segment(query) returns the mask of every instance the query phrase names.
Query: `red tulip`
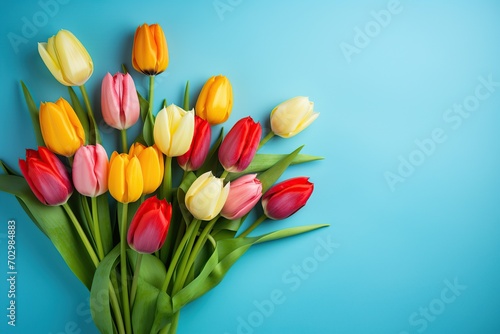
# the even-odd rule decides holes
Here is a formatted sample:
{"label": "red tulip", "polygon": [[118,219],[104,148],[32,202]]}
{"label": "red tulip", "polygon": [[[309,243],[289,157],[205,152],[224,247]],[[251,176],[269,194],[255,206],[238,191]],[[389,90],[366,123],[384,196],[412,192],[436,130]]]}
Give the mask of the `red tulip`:
{"label": "red tulip", "polygon": [[262,207],[263,205],[265,215],[270,218],[275,220],[284,219],[292,215],[305,205],[312,193],[314,187],[312,183],[308,181],[309,177],[296,177],[277,184],[270,188],[264,195],[262,199]]}
{"label": "red tulip", "polygon": [[190,147],[188,151],[184,154],[176,158],[178,162],[182,169],[187,171],[191,171],[199,169],[204,163],[209,151],[211,138],[211,129],[209,123],[205,120],[198,116],[195,116],[195,122],[193,139]]}
{"label": "red tulip", "polygon": [[29,149],[26,150],[26,160],[19,159],[19,165],[22,173],[31,189],[35,195],[43,204],[53,206],[65,204],[72,193],[73,189],[68,173],[62,163],[53,152],[44,147],[39,147],[38,151]]}
{"label": "red tulip", "polygon": [[128,232],[127,241],[130,247],[140,253],[153,253],[160,249],[165,241],[169,227],[172,214],[172,206],[165,200],[159,200],[156,196],[148,198],[139,207],[131,222]]}
{"label": "red tulip", "polygon": [[262,196],[262,184],[259,179],[256,178],[256,174],[249,174],[241,177],[236,180],[231,182],[230,185],[228,197],[221,212],[221,215],[226,218],[232,220],[240,218],[247,214],[252,209]]}
{"label": "red tulip", "polygon": [[260,142],[262,129],[260,123],[255,123],[251,117],[246,117],[238,121],[228,133],[220,146],[218,155],[219,160],[226,171],[231,172],[240,172],[247,168],[252,160],[256,152]]}

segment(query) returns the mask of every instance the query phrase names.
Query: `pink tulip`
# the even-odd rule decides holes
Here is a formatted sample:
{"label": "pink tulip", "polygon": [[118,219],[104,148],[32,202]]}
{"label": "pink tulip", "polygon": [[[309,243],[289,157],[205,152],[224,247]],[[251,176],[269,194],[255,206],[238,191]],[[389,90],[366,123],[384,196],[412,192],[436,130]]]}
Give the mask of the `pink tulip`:
{"label": "pink tulip", "polygon": [[135,86],[132,77],[128,74],[117,73],[113,76],[109,73],[107,73],[102,82],[101,91],[101,100],[102,114],[105,122],[112,127],[120,130],[127,129],[136,123],[140,114],[140,106]]}
{"label": "pink tulip", "polygon": [[62,163],[53,152],[44,147],[39,147],[38,151],[29,149],[26,150],[26,160],[19,159],[19,165],[22,173],[34,194],[43,204],[53,206],[65,204],[72,193],[73,189],[68,173]]}
{"label": "pink tulip", "polygon": [[165,200],[160,200],[155,196],[147,199],[140,205],[132,220],[128,231],[127,240],[130,247],[140,253],[152,253],[160,249],[165,241],[169,227],[172,213],[172,206]]}
{"label": "pink tulip", "polygon": [[95,145],[89,145],[80,147],[75,154],[73,164],[72,172],[73,183],[77,191],[83,195],[91,197],[95,197],[105,193],[108,189],[108,157],[104,148],[99,144]]}
{"label": "pink tulip", "polygon": [[210,146],[211,134],[211,129],[209,123],[205,120],[198,116],[195,116],[195,122],[193,139],[190,147],[188,151],[184,154],[176,158],[178,162],[182,169],[187,171],[191,171],[199,169],[203,164],[208,154]]}
{"label": "pink tulip", "polygon": [[224,217],[231,220],[240,218],[248,213],[252,209],[262,196],[262,185],[259,179],[256,178],[256,174],[247,174],[230,183],[229,195],[220,214]]}
{"label": "pink tulip", "polygon": [[231,172],[240,172],[247,168],[252,160],[257,150],[260,140],[262,131],[260,123],[255,123],[251,117],[246,117],[237,122],[228,133],[221,144],[218,154],[219,160],[226,171]]}
{"label": "pink tulip", "polygon": [[262,199],[262,207],[263,205],[265,215],[270,218],[276,220],[284,219],[292,215],[305,205],[312,193],[314,187],[312,183],[308,181],[309,177],[296,177],[277,184],[270,188],[264,195]]}

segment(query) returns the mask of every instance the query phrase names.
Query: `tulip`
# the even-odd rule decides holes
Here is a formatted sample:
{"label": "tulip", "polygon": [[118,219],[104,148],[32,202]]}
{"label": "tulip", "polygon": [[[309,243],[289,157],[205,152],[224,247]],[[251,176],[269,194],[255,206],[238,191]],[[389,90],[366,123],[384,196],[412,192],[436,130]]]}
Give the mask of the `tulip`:
{"label": "tulip", "polygon": [[41,103],[40,107],[39,116],[40,125],[42,136],[47,147],[54,153],[69,157],[73,155],[79,147],[83,145],[85,141],[85,134],[81,123],[71,105],[65,99],[61,98],[54,103],[51,102]]}
{"label": "tulip", "polygon": [[232,182],[231,181],[228,197],[222,209],[221,214],[224,217],[231,220],[240,218],[247,214],[252,209],[262,196],[262,184],[259,179],[256,178],[256,174],[249,174],[243,176]]}
{"label": "tulip", "polygon": [[110,161],[110,165],[108,177],[108,185],[110,193],[116,200],[122,203],[129,203],[138,200],[142,194],[143,190],[143,179],[141,167],[139,160],[136,156],[130,156],[125,153],[119,154],[115,151],[112,155]]}
{"label": "tulip", "polygon": [[93,63],[91,58],[87,51],[78,39],[70,32],[66,30],[60,30],[56,35],[49,38],[47,43],[38,43],[38,51],[44,63],[55,78],[62,84],[66,86],[81,86],[89,79],[93,72]]}
{"label": "tulip", "polygon": [[169,62],[169,59],[167,43],[164,33],[160,25],[156,24],[149,25],[147,24],[143,24],[137,28],[134,38],[132,53],[132,65],[137,71],[147,75],[156,75],[161,73],[166,70]]}
{"label": "tulip", "polygon": [[252,160],[256,152],[259,145],[262,130],[260,124],[253,121],[252,117],[247,117],[238,121],[228,133],[221,144],[218,153],[219,160],[226,171],[231,172],[240,172],[247,168]]}
{"label": "tulip", "polygon": [[189,149],[193,138],[194,130],[194,114],[193,110],[187,111],[171,103],[168,107],[164,108],[157,114],[154,126],[153,133],[155,143],[162,152],[169,157],[175,157],[185,154]]}
{"label": "tulip", "polygon": [[108,168],[109,166],[107,154],[103,146],[97,144],[95,145],[89,145],[80,147],[75,154],[73,162],[72,172],[73,183],[77,191],[83,195],[90,197],[96,197],[104,193],[108,190]]}
{"label": "tulip", "polygon": [[117,73],[113,76],[109,73],[107,73],[102,82],[101,91],[101,103],[103,119],[111,127],[121,130],[127,129],[136,123],[140,114],[140,106],[134,82],[130,74]]}
{"label": "tulip", "polygon": [[209,123],[205,120],[195,115],[195,122],[193,138],[191,145],[189,149],[184,155],[178,156],[177,160],[182,169],[187,171],[191,171],[199,169],[203,164],[208,154],[210,146],[211,136],[211,129]]}
{"label": "tulip", "polygon": [[206,120],[212,125],[219,124],[225,122],[231,114],[233,102],[233,96],[231,83],[223,74],[209,78],[203,87],[198,98],[195,108],[197,115]]}
{"label": "tulip", "polygon": [[280,104],[272,110],[270,117],[271,129],[277,135],[284,138],[289,138],[299,133],[311,124],[319,115],[319,113],[313,111],[314,103],[308,100],[310,98],[298,96],[288,100]]}
{"label": "tulip", "polygon": [[127,240],[130,247],[140,253],[153,253],[159,250],[165,241],[169,227],[172,214],[172,206],[165,200],[160,200],[155,196],[147,199],[140,205],[132,220],[128,231]]}
{"label": "tulip", "polygon": [[196,219],[209,221],[218,215],[225,203],[228,196],[230,183],[228,183],[224,186],[222,179],[216,177],[209,171],[198,177],[189,188],[185,196],[185,202],[186,206],[190,212]]}
{"label": "tulip", "polygon": [[19,159],[19,165],[22,173],[32,191],[41,203],[52,206],[60,205],[66,203],[72,193],[73,189],[68,173],[62,163],[56,155],[44,147],[39,147],[38,151],[29,149],[26,150],[26,160]]}
{"label": "tulip", "polygon": [[162,152],[155,146],[146,147],[139,143],[135,143],[130,147],[129,156],[136,156],[139,160],[143,178],[143,194],[149,194],[154,192],[161,184],[164,172],[164,161]]}
{"label": "tulip", "polygon": [[277,184],[270,188],[264,195],[262,199],[262,207],[263,205],[265,215],[270,218],[276,220],[287,218],[304,206],[311,195],[314,187],[312,183],[308,181],[308,177],[296,177]]}

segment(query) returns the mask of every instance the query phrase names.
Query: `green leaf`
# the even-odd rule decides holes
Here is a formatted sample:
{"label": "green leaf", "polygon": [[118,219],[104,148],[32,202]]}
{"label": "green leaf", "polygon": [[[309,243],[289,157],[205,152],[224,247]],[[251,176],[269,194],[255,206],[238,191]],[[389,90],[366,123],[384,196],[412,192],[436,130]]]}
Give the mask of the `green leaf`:
{"label": "green leaf", "polygon": [[217,247],[210,257],[201,273],[189,284],[172,297],[173,312],[180,310],[183,306],[199,297],[220,283],[226,274],[232,266],[252,245],[265,242],[292,236],[328,226],[329,225],[311,225],[309,226],[296,227],[273,232],[261,236],[255,237],[237,238],[225,239],[217,242]]}
{"label": "green leaf", "polygon": [[215,142],[210,150],[204,163],[196,172],[196,175],[199,176],[203,174],[208,171],[212,171],[212,172],[216,173],[218,168],[220,165],[217,152],[219,147],[222,142],[223,138],[223,128],[221,128],[220,133],[218,138]]}
{"label": "green leaf", "polygon": [[189,105],[189,81],[187,81],[184,94],[183,107],[184,110],[190,110]]}
{"label": "green leaf", "polygon": [[21,176],[21,175],[17,173],[14,169],[9,166],[4,162],[1,159],[0,162],[0,167],[6,174],[10,175]]}
{"label": "green leaf", "polygon": [[110,272],[116,267],[120,253],[120,245],[118,244],[101,262],[96,271],[94,276],[90,293],[90,306],[92,317],[97,328],[104,334],[113,334],[113,322],[110,309],[110,299],[109,295],[110,283]]}
{"label": "green leaf", "polygon": [[[166,276],[166,271],[165,264],[155,256],[150,254],[142,254],[142,260],[139,273],[139,277],[140,277],[150,284],[159,289],[161,288]],[[127,249],[128,258],[131,260],[131,264],[134,269],[136,264],[138,254],[135,250],[131,249]]]}
{"label": "green leaf", "polygon": [[38,146],[45,146],[45,144],[41,132],[39,118],[39,110],[36,105],[26,85],[21,80],[21,85],[26,102],[31,118],[33,126],[35,136],[36,140]]}
{"label": "green leaf", "polygon": [[45,206],[34,196],[24,178],[18,176],[8,175],[0,175],[0,191],[7,192],[16,196],[20,202],[23,208],[33,221],[52,242],[69,267],[78,278],[90,289],[91,283],[95,268],[80,238],[62,207],[58,206]]}
{"label": "green leaf", "polygon": [[[254,158],[248,167],[243,171],[239,173],[230,173],[226,179],[230,181],[234,180],[244,175],[253,173],[257,173],[262,172],[270,168],[278,162],[287,156],[286,154],[256,154]],[[302,154],[298,154],[295,158],[289,165],[294,165],[324,159],[323,157]]]}
{"label": "green leaf", "polygon": [[135,334],[143,334],[158,333],[151,330],[155,317],[157,300],[160,290],[147,282],[139,276],[135,301],[132,310],[132,317],[131,317],[133,332]]}
{"label": "green leaf", "polygon": [[143,122],[146,120],[149,109],[149,103],[138,91],[137,93],[138,97],[140,106],[140,112],[141,118]]}
{"label": "green leaf", "polygon": [[154,121],[152,115],[150,118],[148,115],[144,121],[143,132],[143,136],[144,140],[148,146],[152,146],[154,143],[153,128],[154,130]]}
{"label": "green leaf", "polygon": [[127,68],[125,63],[122,63],[122,72],[125,74],[129,73],[128,72],[128,68]]}
{"label": "green leaf", "polygon": [[283,173],[288,167],[295,159],[299,153],[303,146],[302,146],[297,149],[288,155],[287,155],[276,163],[272,167],[258,175],[258,179],[262,182],[262,193],[264,194],[280,177]]}
{"label": "green leaf", "polygon": [[71,103],[75,112],[81,123],[85,134],[86,142],[88,143],[90,139],[89,118],[86,112],[80,102],[73,88],[74,87],[68,86],[69,96],[70,94]]}
{"label": "green leaf", "polygon": [[105,255],[109,253],[113,247],[113,230],[110,215],[110,208],[108,199],[109,195],[106,193],[97,197],[96,200],[98,209],[99,229],[100,227],[101,238],[103,249]]}

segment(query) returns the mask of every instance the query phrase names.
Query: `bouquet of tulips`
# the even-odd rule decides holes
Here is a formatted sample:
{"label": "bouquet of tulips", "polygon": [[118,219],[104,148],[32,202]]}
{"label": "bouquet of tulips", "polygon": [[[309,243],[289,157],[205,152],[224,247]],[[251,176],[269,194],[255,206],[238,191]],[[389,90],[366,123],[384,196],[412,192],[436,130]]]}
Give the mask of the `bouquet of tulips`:
{"label": "bouquet of tulips", "polygon": [[[233,97],[231,82],[223,75],[211,77],[203,86],[193,110],[189,106],[189,82],[186,89],[183,107],[165,103],[159,112],[153,113],[155,75],[166,70],[169,60],[166,38],[160,26],[144,24],[136,29],[132,53],[132,68],[149,77],[149,91],[146,99],[137,91],[132,77],[123,65],[124,73],[105,74],[101,88],[101,115],[106,124],[120,131],[121,147],[109,156],[104,148],[90,100],[84,85],[93,73],[93,60],[80,42],[70,31],[61,30],[46,43],[39,43],[39,54],[54,77],[68,88],[69,101],[61,97],[57,102],[41,102],[38,108],[24,82],[22,87],[34,127],[39,149],[26,149],[26,158],[19,160],[20,174],[1,161],[0,190],[13,194],[31,219],[52,242],[72,271],[90,291],[92,316],[97,327],[102,333],[175,333],[181,308],[216,286],[235,262],[253,245],[307,232],[327,225],[313,225],[289,228],[258,236],[248,236],[265,219],[285,219],[305,205],[313,190],[313,184],[305,177],[297,177],[275,184],[289,165],[321,159],[314,156],[299,154],[300,148],[289,154],[257,154],[258,149],[275,135],[285,138],[298,134],[318,116],[308,98],[295,97],[278,105],[270,114],[270,132],[262,138],[262,127],[250,117],[241,118],[224,136],[222,131],[216,140],[211,139],[211,126],[225,122],[231,114]],[[137,122],[142,122],[140,134],[129,144],[126,131]],[[251,224],[243,223],[253,208],[262,214]],[[78,85],[81,97],[74,89]]]}

